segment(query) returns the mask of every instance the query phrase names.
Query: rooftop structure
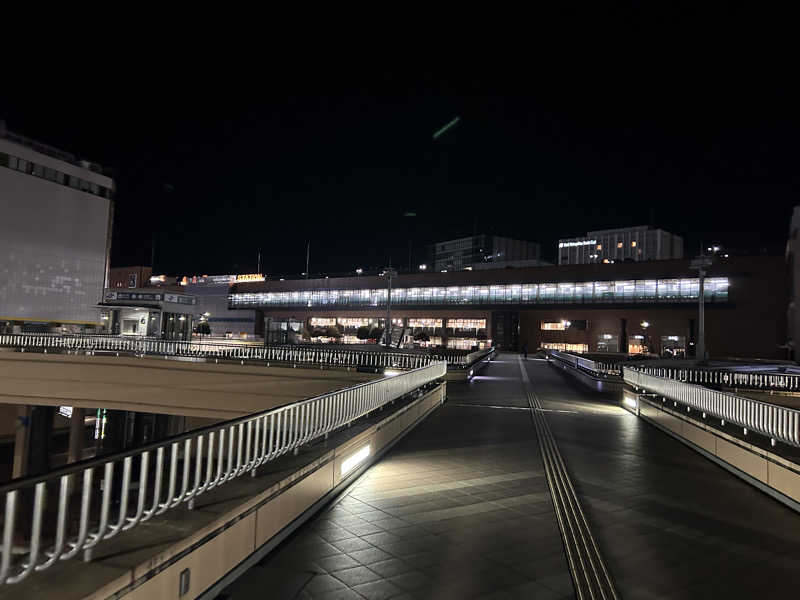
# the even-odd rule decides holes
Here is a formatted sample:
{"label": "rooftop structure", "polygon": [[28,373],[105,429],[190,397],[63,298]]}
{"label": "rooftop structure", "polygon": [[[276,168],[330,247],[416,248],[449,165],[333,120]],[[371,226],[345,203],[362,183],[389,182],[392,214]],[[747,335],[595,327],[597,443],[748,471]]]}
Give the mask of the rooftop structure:
{"label": "rooftop structure", "polygon": [[655,229],[648,226],[639,226],[635,227],[599,230],[587,232],[586,236],[560,239],[558,243],[558,265],[620,262],[627,261],[645,261],[678,259],[683,258],[683,239],[679,236],[661,229]]}

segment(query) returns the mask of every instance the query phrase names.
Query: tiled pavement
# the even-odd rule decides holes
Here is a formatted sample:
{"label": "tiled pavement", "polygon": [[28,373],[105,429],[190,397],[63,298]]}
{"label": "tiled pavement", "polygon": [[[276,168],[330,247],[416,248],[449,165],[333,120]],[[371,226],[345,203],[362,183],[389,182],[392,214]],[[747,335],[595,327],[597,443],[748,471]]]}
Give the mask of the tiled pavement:
{"label": "tiled pavement", "polygon": [[623,598],[644,600],[698,598],[707,599],[796,598],[800,589],[800,516],[666,434],[618,407],[618,399],[611,398],[605,404],[541,361],[526,364],[535,391],[546,408],[555,409],[547,416],[603,555]]}
{"label": "tiled pavement", "polygon": [[[322,598],[570,598],[574,595],[529,413],[523,394],[517,356],[504,354],[469,385],[450,385],[448,402],[408,435],[389,455],[371,469],[342,501],[326,510],[224,592],[232,600],[247,598],[313,599]],[[524,364],[558,443],[597,541],[622,598],[645,599],[796,597],[800,583],[800,517],[655,428],[619,408],[614,399],[605,400],[582,389],[543,362],[531,361]]]}
{"label": "tiled pavement", "polygon": [[321,514],[223,593],[233,600],[244,598],[351,598],[384,599],[540,598],[546,600],[574,597],[573,590],[529,412],[524,410],[468,406],[472,403],[523,408],[527,403],[522,393],[519,367],[514,355],[507,355],[487,368],[486,375],[467,385],[450,385],[449,402],[411,432],[386,458],[369,470],[344,499]]}

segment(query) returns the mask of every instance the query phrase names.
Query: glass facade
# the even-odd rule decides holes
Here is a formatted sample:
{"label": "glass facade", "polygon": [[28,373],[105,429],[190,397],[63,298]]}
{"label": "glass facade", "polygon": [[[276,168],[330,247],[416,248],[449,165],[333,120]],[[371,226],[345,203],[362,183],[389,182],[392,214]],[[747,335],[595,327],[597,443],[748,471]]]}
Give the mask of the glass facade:
{"label": "glass facade", "polygon": [[[697,301],[699,292],[699,280],[695,278],[677,278],[559,283],[507,284],[500,285],[398,288],[392,290],[392,306],[458,306],[507,304],[526,305],[568,304],[661,303],[680,303]],[[386,306],[387,289],[326,290],[274,292],[236,293],[229,296],[230,308],[317,307],[333,308]],[[705,280],[705,302],[727,302],[729,282],[728,277],[716,277]]]}

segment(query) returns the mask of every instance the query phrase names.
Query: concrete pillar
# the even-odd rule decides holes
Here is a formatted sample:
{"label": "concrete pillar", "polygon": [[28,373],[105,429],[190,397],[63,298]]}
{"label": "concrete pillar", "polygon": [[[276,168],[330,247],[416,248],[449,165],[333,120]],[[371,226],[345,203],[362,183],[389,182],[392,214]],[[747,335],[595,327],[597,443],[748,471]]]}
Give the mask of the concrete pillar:
{"label": "concrete pillar", "polygon": [[30,406],[21,405],[17,407],[17,418],[15,436],[15,441],[13,455],[12,478],[17,478],[22,477],[27,474],[30,427]]}
{"label": "concrete pillar", "polygon": [[28,448],[28,465],[26,475],[32,476],[46,473],[49,469],[54,416],[55,408],[50,406],[35,406],[30,409]]}
{"label": "concrete pillar", "polygon": [[67,461],[68,464],[81,460],[85,443],[85,409],[76,407],[73,407],[72,414],[70,421],[70,426]]}

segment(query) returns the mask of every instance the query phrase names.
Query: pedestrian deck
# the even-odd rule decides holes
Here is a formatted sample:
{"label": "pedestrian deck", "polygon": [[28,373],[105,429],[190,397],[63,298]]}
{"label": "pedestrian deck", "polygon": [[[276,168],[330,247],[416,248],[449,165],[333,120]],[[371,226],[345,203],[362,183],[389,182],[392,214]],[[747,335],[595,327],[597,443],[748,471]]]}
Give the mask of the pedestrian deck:
{"label": "pedestrian deck", "polygon": [[[771,594],[795,595],[800,583],[800,516],[618,406],[618,398],[602,398],[578,386],[543,361],[520,362],[515,354],[503,354],[468,385],[449,387],[448,402],[424,421],[341,497],[223,592],[231,600],[246,598],[538,598],[575,598],[575,592],[525,391],[534,392],[562,454],[600,552],[622,598],[749,598]],[[530,381],[523,382],[521,364]]]}

